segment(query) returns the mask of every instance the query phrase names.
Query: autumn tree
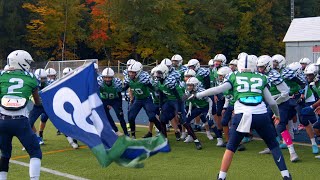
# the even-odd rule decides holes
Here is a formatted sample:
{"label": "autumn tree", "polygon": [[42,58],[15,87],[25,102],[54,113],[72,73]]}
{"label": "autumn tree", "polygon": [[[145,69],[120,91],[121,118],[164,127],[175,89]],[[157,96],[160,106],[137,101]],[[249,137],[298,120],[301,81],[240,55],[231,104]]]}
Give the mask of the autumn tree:
{"label": "autumn tree", "polygon": [[[48,59],[52,60],[59,59],[77,59],[78,57],[75,52],[77,48],[77,42],[85,40],[86,34],[83,28],[80,24],[83,19],[81,12],[86,10],[83,4],[80,4],[80,0],[38,0],[38,2],[34,4],[30,3],[26,3],[22,6],[31,12],[34,16],[34,17],[27,26],[28,32],[27,36],[28,40],[36,50],[37,55],[42,58],[47,60]],[[64,49],[64,53],[62,53],[62,49]]]}

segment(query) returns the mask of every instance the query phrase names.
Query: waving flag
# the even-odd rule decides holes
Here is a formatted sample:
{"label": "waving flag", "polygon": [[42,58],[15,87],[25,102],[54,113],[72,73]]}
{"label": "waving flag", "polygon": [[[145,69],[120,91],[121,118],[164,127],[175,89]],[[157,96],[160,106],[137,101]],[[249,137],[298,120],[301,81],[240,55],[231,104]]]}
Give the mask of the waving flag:
{"label": "waving flag", "polygon": [[98,94],[98,89],[97,76],[92,63],[90,63],[76,69],[71,73],[48,86],[40,92],[44,108],[53,124],[62,132],[68,136],[81,141],[89,146],[89,147],[103,167],[109,166],[113,161],[122,166],[131,167],[143,167],[142,161],[150,156],[160,152],[169,152],[170,148],[167,142],[163,136],[143,139],[139,140],[135,140],[125,136],[118,137],[113,130],[108,121],[101,101]]}

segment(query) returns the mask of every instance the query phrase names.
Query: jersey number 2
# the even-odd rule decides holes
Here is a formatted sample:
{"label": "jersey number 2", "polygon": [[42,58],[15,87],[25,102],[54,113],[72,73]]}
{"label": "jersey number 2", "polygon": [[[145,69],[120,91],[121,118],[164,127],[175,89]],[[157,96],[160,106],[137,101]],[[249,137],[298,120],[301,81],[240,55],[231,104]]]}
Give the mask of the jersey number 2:
{"label": "jersey number 2", "polygon": [[15,89],[19,89],[23,87],[23,85],[24,81],[22,79],[18,78],[12,78],[8,81],[11,83],[17,83],[17,84],[12,85],[8,87],[8,94],[14,94],[23,93],[21,92],[14,92]]}
{"label": "jersey number 2", "polygon": [[[258,88],[262,86],[262,82],[263,82],[261,78],[252,78],[248,79],[248,77],[236,77],[237,84],[241,85],[237,87],[237,91],[240,92],[248,92],[250,90],[252,92],[258,93],[262,93],[263,92],[259,89]],[[250,80],[251,84],[249,82]]]}

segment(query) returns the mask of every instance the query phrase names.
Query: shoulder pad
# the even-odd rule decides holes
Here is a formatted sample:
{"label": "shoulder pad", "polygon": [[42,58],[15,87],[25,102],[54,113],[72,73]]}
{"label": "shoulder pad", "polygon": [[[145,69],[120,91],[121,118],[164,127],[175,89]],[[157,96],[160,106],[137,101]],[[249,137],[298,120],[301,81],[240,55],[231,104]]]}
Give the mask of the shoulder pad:
{"label": "shoulder pad", "polygon": [[189,69],[185,66],[183,65],[182,65],[179,70],[179,71],[184,72]]}
{"label": "shoulder pad", "polygon": [[122,87],[122,81],[118,78],[113,78],[113,82],[115,87],[118,91],[121,91]]}
{"label": "shoulder pad", "polygon": [[284,68],[281,73],[281,74],[283,78],[283,79],[287,79],[291,80],[292,79],[296,76],[294,71],[287,68]]}
{"label": "shoulder pad", "polygon": [[208,76],[210,73],[210,71],[206,68],[199,68],[198,72],[197,70],[197,75],[204,77]]}
{"label": "shoulder pad", "polygon": [[176,85],[177,81],[175,77],[173,76],[168,76],[165,80],[163,84],[170,89],[174,89]]}
{"label": "shoulder pad", "polygon": [[277,85],[281,84],[283,81],[282,77],[281,77],[280,73],[279,73],[275,70],[271,70],[268,74],[267,76],[268,82],[272,84]]}
{"label": "shoulder pad", "polygon": [[143,71],[142,71],[139,76],[138,79],[139,77],[139,82],[143,83],[141,84],[146,84],[150,83],[150,78],[151,78],[149,74],[147,72]]}

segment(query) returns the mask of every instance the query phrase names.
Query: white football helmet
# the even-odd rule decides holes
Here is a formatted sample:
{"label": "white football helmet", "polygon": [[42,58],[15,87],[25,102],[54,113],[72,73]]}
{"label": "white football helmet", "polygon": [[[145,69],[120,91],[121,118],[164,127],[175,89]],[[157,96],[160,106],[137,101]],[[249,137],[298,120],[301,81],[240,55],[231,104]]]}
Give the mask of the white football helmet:
{"label": "white football helmet", "polygon": [[208,63],[209,66],[214,66],[214,59],[210,59]]}
{"label": "white football helmet", "polygon": [[57,74],[56,70],[52,68],[48,68],[46,71],[46,72],[48,76],[52,75],[56,75]]}
{"label": "white football helmet", "polygon": [[5,65],[4,70],[4,71],[8,71],[10,69],[9,65]]}
{"label": "white football helmet", "polygon": [[34,61],[31,56],[27,51],[21,50],[15,50],[8,55],[7,60],[7,64],[8,64],[10,68],[16,69],[20,69],[25,71],[29,71],[31,63],[34,62]]}
{"label": "white football helmet", "polygon": [[312,74],[317,75],[318,73],[318,68],[316,64],[312,63],[313,64],[309,64],[306,68],[305,67],[304,74],[308,75],[306,74]]}
{"label": "white football helmet", "polygon": [[127,66],[127,68],[131,65],[135,63],[137,61],[133,59],[129,59],[126,64]]}
{"label": "white football helmet", "polygon": [[35,73],[34,73],[37,79],[40,80],[44,78],[47,78],[47,74],[45,70],[40,68],[41,69],[36,69]]}
{"label": "white football helmet", "polygon": [[150,74],[153,78],[156,74],[157,67],[155,67],[151,70]]}
{"label": "white football helmet", "polygon": [[136,72],[136,74],[135,78],[137,78],[139,76],[143,69],[143,66],[140,62],[136,61],[135,63],[131,64],[128,68],[128,72]]}
{"label": "white football helmet", "polygon": [[278,66],[276,67],[272,67],[275,68],[281,69],[284,68],[286,65],[286,61],[285,57],[279,54],[275,54],[277,55],[272,56],[272,60],[278,63]]}
{"label": "white football helmet", "polygon": [[316,65],[319,66],[320,64],[320,57],[319,57],[316,62]]}
{"label": "white football helmet", "polygon": [[224,77],[230,73],[232,72],[231,68],[230,68],[226,66],[219,68],[217,72],[217,74],[223,76]]}
{"label": "white football helmet", "polygon": [[301,58],[299,61],[300,64],[305,64],[309,65],[311,62],[312,61],[308,58]]}
{"label": "white football helmet", "polygon": [[257,64],[258,58],[256,55],[249,55],[247,56],[251,56],[251,57]]}
{"label": "white football helmet", "polygon": [[161,64],[157,66],[156,69],[156,77],[161,79],[165,79],[169,74],[169,69],[165,64]]}
{"label": "white football helmet", "polygon": [[102,75],[104,77],[114,77],[114,73],[115,74],[113,70],[110,68],[105,68],[102,72],[101,76]]}
{"label": "white football helmet", "polygon": [[226,55],[221,54],[217,54],[214,58],[213,60],[216,61],[221,61],[221,66],[224,66],[225,65],[227,60],[225,56]]}
{"label": "white football helmet", "polygon": [[166,65],[169,69],[169,71],[172,71],[173,67],[172,66],[172,61],[170,59],[166,58],[162,60],[161,63],[162,64]]}
{"label": "white football helmet", "polygon": [[196,76],[196,72],[194,70],[190,69],[189,69],[185,71],[184,74],[185,77],[191,77],[189,76],[195,77]]}
{"label": "white football helmet", "polygon": [[233,65],[237,66],[238,60],[239,59],[234,59],[230,61],[229,65]]}
{"label": "white football helmet", "polygon": [[262,66],[266,69],[264,70],[266,74],[267,73],[272,69],[273,63],[272,58],[268,55],[263,55],[259,57],[257,62],[257,66],[260,67]]}
{"label": "white football helmet", "polygon": [[246,55],[248,56],[243,56],[239,59],[237,67],[238,67],[238,71],[241,72],[255,72],[257,68],[256,67],[257,63],[255,57],[251,55]]}
{"label": "white football helmet", "polygon": [[298,62],[294,62],[288,65],[288,67],[289,69],[295,71],[297,73],[301,73],[302,71],[302,67],[300,63]]}
{"label": "white football helmet", "polygon": [[187,65],[188,69],[190,66],[194,66],[194,70],[196,71],[200,68],[200,64],[198,60],[196,59],[193,59],[189,60],[189,61]]}
{"label": "white football helmet", "polygon": [[67,67],[63,69],[63,75],[67,75],[69,73],[73,71],[71,68]]}
{"label": "white football helmet", "polygon": [[238,58],[238,61],[241,57],[249,55],[247,53],[243,52],[239,53],[237,60]]}
{"label": "white football helmet", "polygon": [[189,85],[193,85],[193,88],[191,89],[189,89],[187,86],[188,92],[189,91],[193,91],[191,90],[196,91],[199,85],[200,81],[195,77],[191,77],[186,81],[186,85],[188,86]]}
{"label": "white football helmet", "polygon": [[182,64],[183,60],[182,56],[178,54],[174,54],[176,55],[172,56],[171,61],[178,61],[178,65],[180,66]]}

